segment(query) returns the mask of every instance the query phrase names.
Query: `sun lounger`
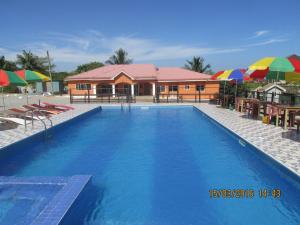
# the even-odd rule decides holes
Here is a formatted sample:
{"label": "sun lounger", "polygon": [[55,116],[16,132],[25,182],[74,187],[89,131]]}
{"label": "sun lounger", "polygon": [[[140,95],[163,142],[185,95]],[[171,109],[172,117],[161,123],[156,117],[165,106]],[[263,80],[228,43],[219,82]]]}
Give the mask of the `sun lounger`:
{"label": "sun lounger", "polygon": [[56,110],[64,112],[70,110],[68,109],[52,105],[38,104],[31,104],[37,107],[44,108],[42,109],[47,109]]}
{"label": "sun lounger", "polygon": [[25,126],[30,123],[32,122],[29,120],[24,119],[15,117],[6,117],[0,116],[0,120],[6,122],[11,122],[21,125]]}
{"label": "sun lounger", "polygon": [[44,105],[52,107],[57,107],[64,108],[70,110],[74,110],[75,108],[70,106],[59,104],[53,104],[45,102],[43,102]]}
{"label": "sun lounger", "polygon": [[42,118],[42,120],[46,118],[46,115],[41,113],[41,112],[31,110],[27,109],[28,110],[24,109],[12,108],[7,110],[11,112],[12,112],[18,115],[28,118],[37,120],[41,120]]}
{"label": "sun lounger", "polygon": [[55,110],[47,109],[36,107],[32,105],[23,105],[23,107],[29,109],[33,110],[37,110],[44,113],[49,114],[57,115],[57,114],[61,113],[61,111]]}
{"label": "sun lounger", "polygon": [[64,109],[56,107],[54,108],[55,107],[50,107],[37,104],[32,104],[30,105],[40,109],[47,110],[54,110],[58,112],[64,112],[68,110],[66,109]]}

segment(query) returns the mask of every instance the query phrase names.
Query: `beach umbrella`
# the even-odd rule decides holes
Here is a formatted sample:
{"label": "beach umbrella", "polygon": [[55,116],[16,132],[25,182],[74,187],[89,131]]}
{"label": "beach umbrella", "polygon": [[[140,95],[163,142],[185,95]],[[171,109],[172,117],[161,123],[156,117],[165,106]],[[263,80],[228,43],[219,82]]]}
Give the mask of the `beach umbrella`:
{"label": "beach umbrella", "polygon": [[[19,70],[14,72],[19,75],[22,79],[26,80],[28,83],[39,82],[49,81],[50,79],[49,77],[43,74],[36,71],[28,70]],[[27,105],[28,103],[28,93],[26,93]]]}
{"label": "beach umbrella", "polygon": [[224,73],[223,69],[222,71],[220,71],[216,73],[212,76],[211,77],[212,80],[216,80],[218,76],[222,74],[223,73]]}
{"label": "beach umbrella", "polygon": [[26,86],[27,84],[27,83],[24,79],[20,78],[17,74],[11,71],[0,70],[0,86],[3,87],[11,85],[20,86]]}
{"label": "beach umbrella", "polygon": [[237,95],[237,91],[238,83],[243,83],[241,82],[249,80],[249,77],[245,75],[246,70],[244,69],[237,69],[233,70],[230,70],[220,71],[214,75],[213,76],[214,79],[217,80],[221,80],[225,81],[224,88],[224,99],[225,97],[226,82],[228,81],[235,81],[236,85],[235,92],[235,98]]}
{"label": "beach umbrella", "polygon": [[298,57],[292,56],[290,57],[287,58],[287,59],[293,67],[294,68],[293,71],[288,71],[290,72],[284,71],[277,71],[271,68],[267,67],[266,69],[262,70],[256,69],[258,70],[248,70],[247,73],[250,77],[251,78],[259,80],[265,80],[263,79],[270,80],[278,80],[295,81],[299,81],[300,79],[300,60]]}
{"label": "beach umbrella", "polygon": [[3,106],[5,110],[5,104],[3,91],[3,87],[10,86],[10,85],[19,86],[26,86],[27,84],[27,82],[18,76],[18,75],[11,71],[0,70],[0,86],[2,90],[2,96]]}
{"label": "beach umbrella", "polygon": [[20,77],[28,82],[47,81],[50,81],[50,78],[47,76],[43,74],[36,71],[28,70],[19,70],[14,72],[20,76]]}
{"label": "beach umbrella", "polygon": [[[287,58],[275,57],[268,57],[261,59],[248,67],[250,68],[249,69],[253,71],[260,70],[264,70],[262,71],[267,72],[265,78],[269,80],[285,80],[285,73],[288,72],[294,72],[295,68],[291,62]],[[251,77],[254,78],[254,76]]]}

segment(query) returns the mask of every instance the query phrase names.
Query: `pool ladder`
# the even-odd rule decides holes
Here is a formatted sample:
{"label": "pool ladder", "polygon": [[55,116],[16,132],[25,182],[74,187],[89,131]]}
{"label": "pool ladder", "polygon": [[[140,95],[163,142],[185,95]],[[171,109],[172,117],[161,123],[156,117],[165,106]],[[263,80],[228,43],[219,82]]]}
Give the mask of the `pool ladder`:
{"label": "pool ladder", "polygon": [[[126,103],[128,104],[127,105],[128,111],[131,111],[131,105],[130,101]],[[121,110],[123,111],[125,109],[124,104],[125,103],[121,102]]]}
{"label": "pool ladder", "polygon": [[40,118],[40,115],[39,114],[44,114],[39,110],[37,110],[38,114],[37,113],[36,116],[41,123],[43,124],[44,128],[45,135],[46,139],[50,137],[49,135],[48,137],[48,128],[46,123],[45,120],[46,118],[50,123],[50,128],[53,127],[53,123],[51,119],[45,115],[45,119]]}

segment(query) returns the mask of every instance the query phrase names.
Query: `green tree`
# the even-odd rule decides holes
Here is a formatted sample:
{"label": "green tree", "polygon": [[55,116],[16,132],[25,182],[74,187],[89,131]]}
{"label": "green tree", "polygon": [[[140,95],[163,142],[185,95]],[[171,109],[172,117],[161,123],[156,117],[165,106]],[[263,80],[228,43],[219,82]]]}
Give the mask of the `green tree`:
{"label": "green tree", "polygon": [[63,81],[67,76],[74,75],[68,72],[52,72],[52,79],[55,81]]}
{"label": "green tree", "polygon": [[192,60],[187,60],[187,64],[185,64],[184,68],[197,72],[202,73],[204,73],[213,72],[209,69],[211,68],[210,64],[205,65],[204,62],[205,61],[204,58],[200,57],[193,56]]}
{"label": "green tree", "polygon": [[77,67],[75,71],[76,75],[78,73],[86,72],[100,67],[104,66],[104,64],[100,62],[95,62],[97,61],[93,62],[92,62],[84,64],[77,66]]}
{"label": "green tree", "polygon": [[[36,55],[34,55],[31,51],[27,51],[23,50],[22,53],[23,54],[17,54],[17,60],[16,62],[19,67],[21,67],[21,69],[34,70],[42,73],[46,73],[48,70],[48,61],[46,57],[40,57]],[[53,63],[52,65],[51,63],[51,67],[54,67]]]}
{"label": "green tree", "polygon": [[112,64],[110,65],[121,64],[130,64],[134,61],[132,59],[128,58],[128,53],[124,50],[121,48],[114,52],[116,53],[110,57],[106,62],[106,64]]}
{"label": "green tree", "polygon": [[18,69],[15,62],[10,61],[5,59],[5,58],[6,57],[2,56],[0,58],[0,69],[13,71]]}

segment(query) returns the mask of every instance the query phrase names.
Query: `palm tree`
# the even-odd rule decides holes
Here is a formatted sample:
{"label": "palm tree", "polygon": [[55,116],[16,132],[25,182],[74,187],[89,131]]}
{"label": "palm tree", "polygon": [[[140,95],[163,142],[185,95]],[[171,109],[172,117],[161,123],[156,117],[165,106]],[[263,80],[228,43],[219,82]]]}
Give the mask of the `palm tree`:
{"label": "palm tree", "polygon": [[32,51],[27,51],[23,50],[22,53],[23,54],[17,54],[17,63],[22,69],[33,70],[40,71],[38,72],[44,73],[48,70],[47,59],[48,58],[43,57],[39,57],[37,56],[30,52]]}
{"label": "palm tree", "polygon": [[106,64],[112,64],[110,65],[121,64],[130,64],[134,61],[133,60],[128,58],[128,53],[124,50],[121,48],[114,52],[116,53],[110,57],[106,62]]}
{"label": "palm tree", "polygon": [[205,73],[209,72],[211,67],[210,64],[204,65],[204,58],[200,57],[198,57],[194,56],[192,60],[187,60],[187,64],[185,64],[185,68],[193,71],[201,73]]}
{"label": "palm tree", "polygon": [[1,56],[0,59],[0,69],[7,70],[12,70],[10,71],[17,70],[17,67],[15,62],[10,61],[6,60],[4,56]]}

